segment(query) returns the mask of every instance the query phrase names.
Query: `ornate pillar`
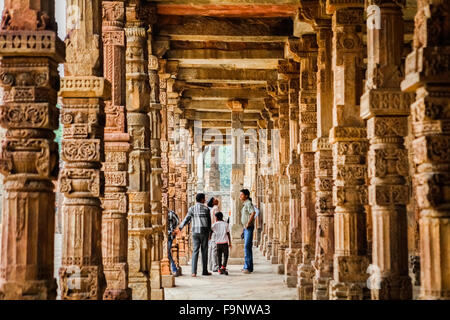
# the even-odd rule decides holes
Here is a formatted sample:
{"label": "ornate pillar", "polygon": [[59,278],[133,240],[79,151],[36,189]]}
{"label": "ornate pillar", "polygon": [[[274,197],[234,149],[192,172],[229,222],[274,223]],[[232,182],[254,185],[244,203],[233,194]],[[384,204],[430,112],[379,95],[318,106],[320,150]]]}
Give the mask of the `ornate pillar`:
{"label": "ornate pillar", "polygon": [[296,66],[296,77],[292,77],[289,81],[289,124],[290,160],[288,170],[290,194],[289,205],[289,247],[286,251],[285,270],[285,282],[288,287],[297,287],[297,270],[301,253],[301,193],[300,176],[299,133],[299,84],[300,67],[298,63],[293,62]]}
{"label": "ornate pillar", "polygon": [[291,76],[295,77],[298,73],[293,63],[289,61],[282,61],[278,67],[278,74],[277,93],[274,97],[279,111],[279,118],[278,123],[280,140],[279,141],[279,182],[278,211],[279,213],[277,221],[278,227],[279,243],[276,255],[278,259],[276,263],[279,265],[278,273],[284,274],[285,251],[289,244],[289,195],[290,197],[289,186],[288,167],[290,158],[289,129],[289,80]]}
{"label": "ornate pillar", "polygon": [[244,161],[245,157],[244,150],[244,142],[245,144],[243,127],[244,107],[243,103],[239,101],[232,101],[229,105],[231,111],[232,159],[231,186],[231,205],[232,221],[231,228],[232,246],[230,254],[230,258],[244,258],[244,242],[240,237],[241,234],[244,227],[241,222],[241,208],[240,191],[243,187],[244,179]]}
{"label": "ornate pillar", "polygon": [[212,192],[215,191],[220,191],[220,181],[219,160],[219,146],[211,145],[210,144],[211,160],[208,178],[208,191]]}
{"label": "ornate pillar", "polygon": [[[181,209],[183,219],[186,217],[188,209],[188,199],[187,195],[188,175],[189,177],[188,168],[188,164],[187,162],[188,156],[186,153],[190,150],[187,146],[188,141],[189,137],[189,131],[187,130],[188,120],[183,118],[184,119],[179,119],[179,125],[178,162],[177,167],[179,168],[178,177],[178,192],[179,202]],[[190,259],[190,242],[191,238],[190,233],[187,229],[183,229],[185,233],[184,234],[182,245],[182,250],[179,256],[183,258],[183,264],[187,264]],[[178,115],[180,118],[182,110],[178,110]],[[191,227],[189,224],[189,228]]]}
{"label": "ornate pillar", "polygon": [[332,50],[332,39],[331,20],[319,20],[315,27],[317,31],[316,35],[317,39],[318,48],[317,93],[317,137],[313,142],[313,150],[315,153],[315,180],[316,202],[315,206],[316,214],[316,233],[315,256],[313,265],[315,269],[315,273],[313,281],[313,300],[329,300],[329,287],[333,274],[334,236],[334,207],[332,199],[333,177],[333,158],[328,136],[332,125],[333,93]]}
{"label": "ornate pillar", "polygon": [[147,33],[143,19],[146,13],[140,1],[130,1],[126,9],[127,18],[126,29],[127,46],[126,53],[126,67],[127,99],[126,103],[128,132],[132,138],[132,149],[129,155],[129,184],[128,189],[129,203],[128,252],[129,274],[129,285],[132,290],[132,300],[149,300],[151,296],[150,289],[150,279],[152,239],[152,212],[150,206],[150,169],[150,120],[148,115],[150,100],[150,92],[148,74],[148,58],[145,53],[147,52]]}
{"label": "ornate pillar", "polygon": [[169,146],[168,135],[167,106],[167,82],[170,74],[166,73],[166,61],[160,59],[160,67],[159,71],[160,89],[161,119],[161,138],[160,142],[161,148],[161,165],[162,171],[161,175],[162,183],[161,189],[162,197],[163,228],[164,232],[163,249],[161,264],[161,269],[162,285],[164,288],[175,287],[175,278],[171,273],[170,262],[168,258],[168,248],[167,244],[168,240],[168,227],[167,222],[169,207],[169,196],[168,192],[169,186]]}
{"label": "ornate pillar", "polygon": [[86,299],[102,299],[105,288],[105,282],[102,263],[101,231],[102,211],[100,200],[103,190],[102,185],[104,181],[100,170],[104,157],[104,101],[110,99],[110,84],[102,75],[103,57],[101,35],[101,1],[71,0],[66,5],[80,7],[79,24],[69,31],[66,41],[66,53],[65,76],[62,80],[60,94],[63,99],[63,113],[61,117],[64,126],[62,146],[62,157],[64,161],[64,167],[60,174],[60,192],[64,193],[63,213],[64,217],[62,265],[59,271],[60,278],[61,298],[73,300]]}
{"label": "ornate pillar", "polygon": [[55,195],[53,182],[58,176],[58,147],[54,141],[54,132],[58,127],[59,110],[55,107],[59,88],[58,63],[64,62],[64,45],[57,36],[57,29],[54,17],[54,1],[18,1],[6,0],[3,13],[0,35],[0,70],[1,76],[0,85],[3,90],[3,100],[0,109],[0,123],[7,131],[2,143],[2,153],[0,157],[0,172],[4,175],[2,202],[0,269],[0,299],[13,300],[32,299],[36,300],[56,298],[56,282],[53,276],[54,260]]}
{"label": "ornate pillar", "polygon": [[450,245],[450,193],[448,192],[450,185],[450,130],[448,125],[450,117],[449,106],[450,91],[449,70],[449,63],[450,47],[448,18],[450,11],[450,5],[448,1],[436,0],[418,1],[418,9],[415,19],[414,50],[406,59],[406,76],[401,85],[403,91],[416,92],[416,101],[411,105],[414,137],[413,145],[414,153],[415,172],[414,176],[417,184],[417,203],[420,214],[419,224],[420,230],[420,258],[421,280],[420,299],[450,299],[450,277],[448,271],[450,267],[450,256],[448,252]]}
{"label": "ornate pillar", "polygon": [[[366,91],[361,98],[361,117],[367,120],[368,136],[370,144],[368,156],[368,172],[370,180],[369,191],[369,202],[372,212],[373,238],[372,253],[374,272],[371,291],[373,300],[400,299],[404,300],[412,298],[412,289],[408,266],[407,227],[407,215],[406,206],[409,200],[409,191],[406,182],[408,175],[408,153],[405,147],[405,137],[408,133],[408,118],[410,105],[414,98],[413,94],[401,92],[400,85],[403,75],[402,61],[403,41],[403,23],[402,10],[398,3],[390,1],[375,2],[371,0],[367,4],[368,17],[367,30],[368,61]],[[376,20],[381,25],[373,25]]]}
{"label": "ornate pillar", "polygon": [[299,114],[300,130],[300,156],[301,170],[300,174],[301,194],[301,215],[302,259],[301,263],[298,267],[298,298],[302,300],[312,300],[314,270],[312,265],[315,249],[315,236],[316,222],[314,176],[315,178],[314,161],[314,152],[312,146],[312,142],[317,136],[317,70],[317,43],[315,34],[305,34],[300,37],[299,55],[301,59],[300,76],[300,87],[299,100],[300,110]]}
{"label": "ornate pillar", "polygon": [[161,112],[160,95],[159,91],[160,87],[160,83],[158,71],[159,69],[159,58],[155,55],[156,51],[153,48],[153,27],[156,23],[156,7],[150,5],[147,10],[147,19],[149,19],[147,44],[149,58],[148,59],[148,68],[150,91],[150,107],[148,115],[150,120],[150,152],[151,156],[150,161],[151,170],[150,179],[150,206],[152,218],[153,237],[150,278],[151,296],[151,300],[164,300],[164,290],[162,286],[161,266],[161,262],[163,255],[163,243],[164,235],[163,231],[162,192],[162,187],[161,146]]}
{"label": "ornate pillar", "polygon": [[[273,191],[271,195],[271,224],[270,228],[271,239],[270,243],[271,247],[269,258],[272,264],[278,264],[278,249],[280,241],[279,238],[279,230],[280,232],[279,223],[279,196],[280,192],[279,188],[280,184],[279,185],[280,177],[279,173],[280,167],[280,140],[279,117],[279,113],[274,113],[272,116],[273,123],[272,138],[271,142],[272,166],[272,178],[271,185]],[[274,109],[278,111],[278,109]]]}
{"label": "ornate pillar", "polygon": [[124,1],[103,1],[103,12],[102,31],[104,50],[104,67],[105,77],[111,84],[111,100],[106,102],[105,110],[106,122],[104,133],[105,145],[105,162],[103,167],[105,178],[105,195],[103,201],[102,232],[102,245],[103,265],[106,281],[106,288],[103,299],[108,300],[126,300],[131,299],[131,290],[128,286],[128,265],[127,260],[128,226],[127,216],[128,208],[127,186],[128,182],[128,153],[130,149],[130,138],[125,126],[125,73],[123,69],[125,62],[125,33],[124,29],[125,11]]}
{"label": "ornate pillar", "polygon": [[328,1],[328,13],[333,13],[332,25],[333,31],[333,58],[332,62],[334,77],[333,127],[330,132],[330,140],[333,151],[333,203],[336,207],[334,223],[335,229],[334,277],[330,285],[330,299],[364,299],[368,293],[366,289],[367,270],[369,263],[366,253],[366,219],[364,206],[367,201],[367,188],[365,184],[367,172],[366,162],[367,144],[367,135],[364,122],[359,115],[359,99],[361,95],[362,79],[363,42],[361,33],[364,17],[363,1],[332,1]]}

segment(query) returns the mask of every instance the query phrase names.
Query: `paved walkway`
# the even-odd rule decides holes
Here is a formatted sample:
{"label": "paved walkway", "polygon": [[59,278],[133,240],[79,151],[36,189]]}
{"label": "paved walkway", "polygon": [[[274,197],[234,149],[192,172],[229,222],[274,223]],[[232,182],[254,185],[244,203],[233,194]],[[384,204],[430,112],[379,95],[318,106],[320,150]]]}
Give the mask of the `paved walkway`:
{"label": "paved walkway", "polygon": [[242,265],[228,265],[229,275],[227,276],[215,273],[211,276],[201,276],[201,267],[199,264],[198,274],[196,278],[192,278],[190,274],[190,266],[182,266],[183,272],[183,276],[175,278],[176,288],[165,288],[165,296],[166,300],[292,300],[296,299],[296,289],[285,286],[283,282],[283,276],[276,273],[275,266],[270,264],[270,262],[264,258],[258,248],[253,248],[254,256],[254,273],[246,275],[240,272]]}

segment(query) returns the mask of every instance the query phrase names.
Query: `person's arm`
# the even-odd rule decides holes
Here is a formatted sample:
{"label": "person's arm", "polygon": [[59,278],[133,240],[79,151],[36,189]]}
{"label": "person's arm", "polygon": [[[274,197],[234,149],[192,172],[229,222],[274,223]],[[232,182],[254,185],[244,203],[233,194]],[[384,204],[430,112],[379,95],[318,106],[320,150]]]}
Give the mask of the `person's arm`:
{"label": "person's arm", "polygon": [[192,212],[193,212],[192,208],[193,207],[189,208],[187,216],[185,218],[180,225],[179,228],[180,232],[183,229],[186,224],[189,224],[192,218]]}
{"label": "person's arm", "polygon": [[250,206],[252,207],[252,211],[253,211],[249,218],[249,219],[245,227],[247,229],[251,224],[251,223],[253,220],[256,213],[253,207],[254,206]]}

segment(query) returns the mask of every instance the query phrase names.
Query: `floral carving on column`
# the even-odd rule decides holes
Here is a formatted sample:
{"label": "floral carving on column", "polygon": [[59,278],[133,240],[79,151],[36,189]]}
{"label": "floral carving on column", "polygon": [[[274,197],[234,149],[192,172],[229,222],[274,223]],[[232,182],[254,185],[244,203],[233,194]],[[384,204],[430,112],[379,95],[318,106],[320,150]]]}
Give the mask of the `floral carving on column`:
{"label": "floral carving on column", "polygon": [[146,7],[138,0],[131,0],[126,8],[126,26],[125,30],[127,43],[126,50],[126,89],[127,128],[132,140],[132,148],[129,154],[129,161],[128,170],[129,176],[128,195],[129,199],[128,222],[128,253],[129,275],[129,285],[132,290],[132,300],[150,300],[151,296],[150,285],[150,277],[152,246],[152,214],[150,204],[151,195],[150,190],[151,159],[150,146],[150,120],[148,115],[150,104],[150,92],[148,71],[147,36],[146,23],[143,19],[147,17]]}
{"label": "floral carving on column", "polygon": [[[400,299],[404,300],[412,298],[412,289],[411,280],[408,275],[407,218],[406,206],[409,201],[409,189],[406,181],[409,169],[408,162],[408,154],[405,148],[405,137],[408,133],[408,118],[414,95],[400,92],[400,83],[403,76],[402,60],[403,38],[403,24],[402,9],[399,4],[391,1],[368,1],[368,67],[366,85],[366,91],[361,98],[361,116],[367,120],[367,132],[370,144],[368,156],[368,171],[370,182],[368,192],[371,209],[373,229],[372,262],[381,278],[375,280],[371,289],[372,299]],[[380,19],[380,27],[369,23],[375,19]],[[378,10],[370,11],[370,5],[377,5]],[[397,30],[393,34],[390,30]]]}
{"label": "floral carving on column", "polygon": [[450,243],[450,195],[448,191],[450,187],[450,130],[449,126],[450,114],[450,73],[449,69],[450,43],[448,18],[450,13],[450,5],[448,1],[436,0],[420,0],[415,18],[415,26],[413,46],[413,50],[407,57],[405,70],[406,76],[401,85],[402,90],[407,92],[416,93],[416,98],[411,107],[413,132],[414,136],[413,147],[415,170],[417,204],[419,209],[420,259],[421,276],[420,281],[420,299],[450,299],[450,277],[448,271],[450,267],[450,257],[448,250]]}
{"label": "floral carving on column", "polygon": [[301,166],[300,162],[299,145],[299,113],[300,65],[296,62],[292,62],[295,72],[295,76],[290,77],[289,82],[289,141],[290,157],[288,170],[290,194],[289,201],[289,247],[286,251],[285,270],[285,282],[288,287],[297,287],[297,272],[301,250],[301,196],[300,173]]}
{"label": "floral carving on column", "polygon": [[62,263],[59,273],[60,281],[61,299],[73,300],[88,299],[102,299],[105,288],[105,279],[103,271],[101,237],[102,210],[100,200],[104,194],[104,179],[101,165],[104,160],[104,128],[105,122],[104,101],[111,99],[111,85],[103,76],[102,67],[103,63],[101,22],[102,12],[101,1],[69,0],[67,5],[80,7],[79,23],[72,30],[68,30],[68,36],[66,40],[66,53],[65,76],[62,80],[60,93],[63,102],[61,120],[63,126],[62,157],[64,165],[59,177],[60,192],[64,194],[63,212],[64,230],[63,236]]}
{"label": "floral carving on column", "polygon": [[313,142],[313,151],[315,151],[315,180],[316,202],[315,206],[316,214],[316,232],[315,255],[313,263],[315,270],[315,275],[313,281],[313,300],[329,300],[329,285],[333,275],[334,233],[334,207],[332,199],[333,177],[333,158],[328,136],[332,125],[333,91],[332,56],[332,40],[331,19],[325,20],[316,19],[320,22],[316,23],[318,51],[317,90],[317,138]]}
{"label": "floral carving on column", "polygon": [[56,281],[53,276],[54,258],[55,202],[54,182],[58,174],[58,149],[53,131],[58,128],[59,111],[56,106],[59,85],[58,64],[64,61],[64,45],[57,35],[54,17],[54,1],[35,1],[21,2],[6,0],[0,30],[0,76],[0,85],[3,90],[3,103],[0,107],[0,125],[7,130],[2,141],[0,160],[0,171],[3,177],[1,249],[0,254],[0,299],[11,300],[31,299],[35,300],[56,299]]}
{"label": "floral carving on column", "polygon": [[302,254],[301,263],[298,267],[298,298],[301,300],[312,300],[314,270],[312,264],[314,258],[315,246],[316,217],[315,206],[315,197],[314,180],[315,176],[314,163],[314,152],[312,146],[312,142],[317,136],[317,95],[316,91],[317,85],[317,53],[318,49],[315,34],[305,34],[300,37],[298,54],[301,60],[300,73],[300,83],[299,104],[300,158],[301,170],[300,174],[301,196],[301,232]]}
{"label": "floral carving on column", "polygon": [[104,137],[105,141],[105,161],[103,165],[105,178],[105,195],[103,201],[102,232],[102,243],[103,265],[106,281],[106,288],[103,300],[131,300],[131,290],[128,286],[128,264],[127,260],[128,228],[127,214],[128,210],[128,197],[127,193],[128,177],[128,153],[130,149],[130,135],[126,132],[125,95],[125,71],[123,67],[125,63],[125,33],[124,29],[125,13],[125,5],[123,1],[102,1],[103,10],[102,33],[104,52],[104,68],[105,78],[111,82],[111,100],[106,102],[105,110],[106,120]]}
{"label": "floral carving on column", "polygon": [[285,252],[289,245],[289,223],[290,219],[289,202],[290,195],[289,188],[289,184],[288,167],[290,159],[289,118],[289,79],[298,77],[298,65],[288,60],[286,60],[279,63],[278,68],[278,81],[274,97],[276,104],[279,109],[279,132],[280,136],[279,145],[279,155],[280,159],[279,174],[279,197],[278,210],[279,214],[278,225],[279,243],[277,255],[278,259],[277,264],[279,264],[279,273],[284,274]]}
{"label": "floral carving on column", "polygon": [[327,1],[329,14],[333,14],[332,22],[333,34],[333,66],[334,86],[333,127],[330,132],[330,140],[333,152],[333,203],[335,207],[334,229],[335,239],[335,250],[334,254],[333,279],[330,284],[330,299],[346,299],[351,300],[368,298],[368,292],[366,282],[368,275],[367,270],[369,263],[367,256],[366,221],[365,205],[367,204],[367,189],[366,185],[367,173],[366,159],[368,146],[367,141],[367,131],[363,121],[359,115],[359,99],[362,88],[362,74],[363,44],[361,31],[364,23],[364,16],[363,1]]}
{"label": "floral carving on column", "polygon": [[152,257],[152,261],[150,278],[151,282],[151,300],[164,300],[164,290],[162,286],[161,265],[161,261],[163,257],[163,244],[164,234],[163,230],[162,193],[162,187],[161,146],[161,124],[162,120],[161,115],[160,92],[159,65],[159,60],[153,47],[153,27],[156,23],[156,8],[152,5],[149,9],[150,13],[149,15],[150,23],[148,31],[148,52],[149,56],[148,67],[150,91],[150,109],[148,114],[150,119],[150,141],[151,161],[150,193],[151,197],[150,202],[152,217],[153,236]]}

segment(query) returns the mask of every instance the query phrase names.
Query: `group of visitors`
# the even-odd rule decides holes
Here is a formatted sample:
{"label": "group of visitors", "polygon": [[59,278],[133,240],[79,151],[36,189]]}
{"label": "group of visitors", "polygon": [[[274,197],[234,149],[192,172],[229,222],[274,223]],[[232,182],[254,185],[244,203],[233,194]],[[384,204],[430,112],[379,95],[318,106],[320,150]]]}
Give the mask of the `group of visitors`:
{"label": "group of visitors", "polygon": [[[180,275],[171,253],[172,242],[175,237],[186,225],[192,223],[192,228],[193,252],[191,266],[191,273],[192,277],[197,277],[197,270],[198,256],[201,249],[202,257],[202,275],[208,276],[213,274],[208,269],[223,275],[228,275],[227,265],[230,247],[232,247],[229,223],[229,218],[225,222],[223,213],[219,210],[219,199],[211,197],[206,204],[206,194],[200,193],[196,195],[196,204],[190,207],[186,216],[178,227],[179,219],[175,212],[169,210],[168,221],[168,230],[169,234],[168,243],[168,257],[170,261],[172,272],[175,277]],[[243,203],[241,211],[241,222],[244,227],[241,237],[244,241],[244,266],[242,271],[245,275],[253,272],[253,264],[252,245],[255,219],[259,213],[258,209],[253,205],[250,197],[250,193],[248,189],[242,189],[240,192],[240,198]]]}

